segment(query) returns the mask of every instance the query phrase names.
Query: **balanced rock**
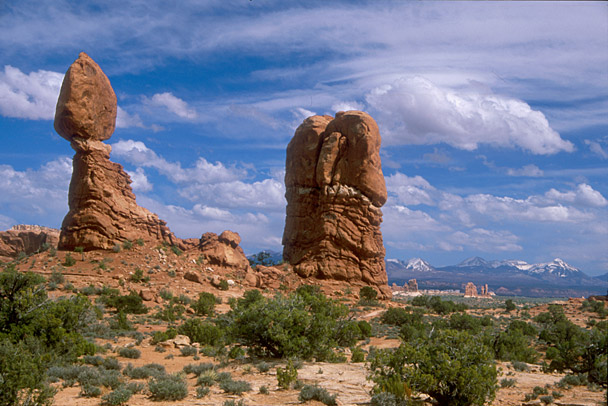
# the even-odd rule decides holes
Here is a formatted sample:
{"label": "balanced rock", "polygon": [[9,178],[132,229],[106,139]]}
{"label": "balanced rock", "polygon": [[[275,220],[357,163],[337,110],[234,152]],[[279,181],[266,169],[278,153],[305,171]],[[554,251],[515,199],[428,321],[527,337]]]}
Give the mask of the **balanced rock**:
{"label": "balanced rock", "polygon": [[21,253],[28,255],[35,253],[42,250],[46,247],[56,247],[59,240],[59,230],[51,228],[34,225],[15,225],[9,230],[0,232],[0,257],[9,258],[15,258]]}
{"label": "balanced rock", "polygon": [[359,111],[339,112],[335,118],[328,116],[314,116],[307,119],[299,126],[287,148],[285,184],[287,203],[285,228],[283,236],[284,260],[294,266],[294,270],[302,277],[360,282],[376,286],[384,297],[390,296],[384,260],[385,251],[380,230],[382,215],[380,208],[386,201],[387,193],[379,153],[381,139],[377,124],[368,114]]}
{"label": "balanced rock", "polygon": [[69,211],[62,224],[59,245],[60,249],[72,250],[76,247],[82,247],[86,250],[97,249],[108,249],[125,240],[165,241],[172,244],[179,244],[179,240],[174,236],[164,222],[148,210],[137,205],[135,196],[131,188],[131,179],[119,164],[109,161],[111,147],[101,142],[110,138],[114,130],[117,110],[117,99],[107,77],[95,62],[86,53],[81,53],[65,75],[57,105],[54,125],[57,132],[68,141],[76,152],[73,158],[73,171],[69,191]]}

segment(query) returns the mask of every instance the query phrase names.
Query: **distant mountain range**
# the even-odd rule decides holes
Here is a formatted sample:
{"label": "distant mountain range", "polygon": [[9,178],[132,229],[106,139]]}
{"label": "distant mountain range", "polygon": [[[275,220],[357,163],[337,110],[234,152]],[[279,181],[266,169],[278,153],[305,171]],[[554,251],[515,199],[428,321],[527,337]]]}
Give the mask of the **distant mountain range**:
{"label": "distant mountain range", "polygon": [[390,284],[395,283],[401,286],[410,279],[416,279],[420,289],[459,289],[464,292],[464,285],[469,281],[479,286],[487,283],[491,291],[501,295],[576,297],[600,294],[606,294],[608,287],[608,274],[595,277],[591,277],[575,267],[558,258],[546,263],[532,264],[519,260],[488,260],[478,257],[471,257],[456,265],[441,267],[437,268],[420,258],[414,258],[407,261],[403,261],[396,259],[386,259],[387,272]]}

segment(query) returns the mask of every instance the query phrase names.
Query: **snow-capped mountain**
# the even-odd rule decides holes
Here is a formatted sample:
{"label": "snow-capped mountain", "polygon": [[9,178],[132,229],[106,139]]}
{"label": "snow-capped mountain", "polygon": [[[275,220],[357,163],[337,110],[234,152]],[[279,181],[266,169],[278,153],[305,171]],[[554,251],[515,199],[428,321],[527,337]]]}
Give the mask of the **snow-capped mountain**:
{"label": "snow-capped mountain", "polygon": [[472,282],[476,284],[487,284],[500,294],[509,294],[539,296],[585,296],[605,293],[608,283],[606,279],[591,278],[580,270],[557,258],[550,262],[544,263],[530,264],[522,260],[486,260],[480,257],[471,257],[456,265],[439,267],[437,268],[420,258],[415,258],[405,261],[394,259],[386,259],[386,267],[389,281],[402,284],[413,278],[417,280],[421,288],[436,289],[462,289],[467,282]]}
{"label": "snow-capped mountain", "polygon": [[581,274],[580,270],[568,264],[564,261],[556,257],[552,262],[546,263],[534,264],[526,271],[530,274],[549,274],[563,278],[573,276],[577,276]]}
{"label": "snow-capped mountain", "polygon": [[408,260],[405,266],[406,269],[411,270],[415,272],[431,272],[435,271],[435,268],[427,262],[420,258],[413,258],[409,260]]}

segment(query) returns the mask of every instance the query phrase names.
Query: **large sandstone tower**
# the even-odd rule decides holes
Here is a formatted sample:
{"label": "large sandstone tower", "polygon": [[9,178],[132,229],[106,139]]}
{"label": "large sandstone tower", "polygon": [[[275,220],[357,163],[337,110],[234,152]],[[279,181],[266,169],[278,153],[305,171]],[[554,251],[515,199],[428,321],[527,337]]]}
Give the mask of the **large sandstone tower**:
{"label": "large sandstone tower", "polygon": [[285,261],[293,265],[295,270],[300,276],[349,281],[357,281],[376,286],[384,297],[390,296],[384,260],[385,253],[380,228],[382,220],[381,206],[386,202],[387,194],[379,153],[381,139],[377,124],[368,114],[359,111],[339,112],[335,118],[328,116],[314,116],[307,119],[299,126],[287,148],[285,183],[287,203],[286,221],[283,239]]}

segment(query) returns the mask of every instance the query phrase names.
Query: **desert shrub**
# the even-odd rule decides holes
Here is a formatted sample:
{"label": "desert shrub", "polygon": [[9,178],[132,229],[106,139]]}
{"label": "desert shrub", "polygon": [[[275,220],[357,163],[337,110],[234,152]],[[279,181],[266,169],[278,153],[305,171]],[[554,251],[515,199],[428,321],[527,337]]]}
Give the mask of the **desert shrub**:
{"label": "desert shrub", "polygon": [[512,299],[507,299],[505,302],[505,310],[508,312],[512,312],[510,311],[516,310],[517,307],[516,306]]}
{"label": "desert shrub", "polygon": [[271,367],[267,362],[263,361],[260,362],[255,365],[259,372],[264,373],[269,371]]}
{"label": "desert shrub", "polygon": [[203,372],[207,371],[214,370],[215,366],[211,363],[202,363],[198,364],[190,364],[186,365],[183,369],[184,373],[189,374],[193,374],[197,376],[201,375]]}
{"label": "desert shrub", "polygon": [[553,396],[549,395],[544,395],[546,396],[542,396],[538,399],[543,403],[548,405],[552,403],[553,403],[554,399]]}
{"label": "desert shrub", "polygon": [[17,272],[12,264],[0,272],[0,405],[47,404],[54,390],[46,385],[46,369],[56,363],[72,363],[81,355],[94,354],[96,349],[94,344],[87,341],[81,334],[88,322],[94,317],[90,303],[86,297],[78,295],[49,301],[44,284],[46,279],[36,274]]}
{"label": "desert shrub", "polygon": [[351,349],[351,362],[356,363],[364,362],[365,360],[365,356],[366,352],[360,347],[355,347]]}
{"label": "desert shrub", "polygon": [[144,240],[141,238],[139,238],[135,241],[138,246],[144,246]]}
{"label": "desert shrub", "polygon": [[133,379],[146,379],[150,377],[155,377],[160,376],[165,374],[165,366],[155,363],[150,363],[152,364],[147,364],[141,367],[134,367],[130,364],[123,370],[123,374]]}
{"label": "desert shrub", "polygon": [[209,345],[216,346],[221,344],[224,336],[224,334],[221,328],[210,322],[201,320],[196,318],[186,320],[182,325],[177,328],[178,333],[188,336],[192,342],[197,342],[203,345]]}
{"label": "desert shrub", "polygon": [[100,381],[101,385],[112,389],[116,389],[123,385],[124,382],[122,376],[118,370],[108,370],[102,369],[100,372]]}
{"label": "desert shrub", "polygon": [[137,293],[132,291],[129,295],[118,295],[111,291],[107,294],[102,294],[99,300],[107,306],[115,308],[118,313],[123,312],[127,314],[145,314],[148,310],[144,304],[143,306],[143,300]]}
{"label": "desert shrub", "polygon": [[170,249],[175,255],[179,256],[183,253],[182,252],[177,246],[173,245],[171,245]]}
{"label": "desert shrub", "polygon": [[330,395],[327,390],[316,385],[304,385],[304,387],[302,388],[298,397],[299,401],[304,402],[311,400],[316,400],[321,402],[326,405],[331,406],[337,405],[336,399],[336,395]]}
{"label": "desert shrub", "polygon": [[53,270],[48,280],[49,283],[62,284],[65,282],[65,278],[63,274],[59,271],[55,270]]}
{"label": "desert shrub", "polygon": [[216,370],[211,369],[203,372],[199,375],[197,381],[196,385],[199,386],[203,386],[207,387],[212,386],[219,380],[218,373],[214,371]]}
{"label": "desert shrub", "polygon": [[132,392],[125,387],[120,387],[102,397],[102,405],[113,406],[118,406],[126,404],[132,396]]}
{"label": "desert shrub", "polygon": [[606,317],[607,313],[604,301],[598,300],[588,299],[583,302],[581,306],[581,310],[597,313],[599,317],[604,318]]}
{"label": "desert shrub", "polygon": [[245,354],[245,350],[240,346],[235,346],[230,349],[228,356],[231,359],[240,359],[244,358]]}
{"label": "desert shrub", "polygon": [[507,361],[507,360],[531,363],[537,362],[538,354],[532,345],[532,338],[526,335],[519,329],[513,329],[507,328],[507,330],[496,335],[493,342],[493,348],[496,359]]}
{"label": "desert shrub", "polygon": [[112,357],[109,357],[105,358],[103,363],[102,365],[105,369],[110,370],[115,370],[120,371],[122,367],[118,360],[116,358]]}
{"label": "desert shrub", "polygon": [[133,247],[133,243],[129,240],[123,241],[122,248],[126,250],[131,250]]}
{"label": "desert shrub", "polygon": [[71,253],[67,252],[64,261],[62,264],[63,266],[70,267],[76,264],[76,260],[72,257]]}
{"label": "desert shrub", "polygon": [[401,326],[405,324],[418,324],[422,322],[422,314],[418,313],[411,313],[404,309],[396,307],[392,307],[385,311],[381,317],[381,322],[385,324],[393,325],[397,326]]}
{"label": "desert shrub", "polygon": [[376,302],[378,292],[373,287],[369,286],[365,286],[360,289],[360,290],[359,294],[361,303],[364,304],[372,304]]}
{"label": "desert shrub", "polygon": [[371,337],[372,332],[372,328],[370,324],[366,321],[365,320],[361,320],[357,322],[358,327],[361,334],[360,338],[363,339],[368,338],[366,337]]}
{"label": "desert shrub", "polygon": [[[387,392],[381,392],[372,395],[371,402],[371,406],[398,406],[398,401],[394,394]],[[400,404],[404,402],[399,402]]]}
{"label": "desert shrub", "polygon": [[184,399],[188,394],[187,382],[180,374],[172,374],[170,375],[164,375],[153,378],[148,382],[148,388],[151,394],[151,399],[157,401],[167,400],[174,401]]}
{"label": "desert shrub", "polygon": [[220,280],[219,284],[217,287],[219,290],[226,291],[229,289],[229,285],[227,280],[223,279],[221,280]]}
{"label": "desert shrub", "polygon": [[223,402],[223,406],[245,406],[245,401],[242,399],[238,401],[232,400],[227,400]]}
{"label": "desert shrub", "polygon": [[197,300],[191,304],[192,309],[194,310],[196,314],[200,316],[204,316],[213,315],[217,297],[211,293],[205,292],[200,292]]}
{"label": "desert shrub", "polygon": [[283,389],[289,389],[297,380],[298,372],[292,361],[293,360],[289,360],[285,368],[278,367],[276,371],[277,373],[278,386]]}
{"label": "desert shrub", "polygon": [[168,303],[154,315],[155,318],[172,323],[179,319],[182,319],[184,314],[186,310],[184,306],[180,304]]}
{"label": "desert shrub", "polygon": [[82,362],[86,364],[95,366],[99,366],[103,365],[104,359],[104,358],[98,355],[86,355],[82,358]]}
{"label": "desert shrub", "polygon": [[220,383],[220,387],[224,392],[237,395],[241,395],[242,393],[247,392],[251,390],[251,386],[248,382],[244,381],[236,380],[227,380]]}
{"label": "desert shrub", "polygon": [[469,307],[463,303],[456,304],[450,300],[443,300],[438,296],[434,296],[430,297],[428,296],[422,295],[413,298],[409,303],[413,306],[420,307],[424,307],[428,309],[433,311],[438,314],[447,314],[458,311],[464,311]]}
{"label": "desert shrub", "polygon": [[141,351],[135,348],[129,348],[123,347],[118,350],[118,355],[119,355],[125,358],[138,359],[141,355]]}
{"label": "desert shrub", "polygon": [[361,334],[357,322],[348,320],[348,307],[328,298],[316,287],[304,286],[288,296],[278,295],[271,299],[264,298],[257,290],[246,292],[243,298],[233,303],[231,311],[227,315],[228,327],[234,338],[254,352],[263,355],[269,355],[276,358],[293,357],[308,359],[313,357],[320,361],[330,358],[334,348],[338,346],[347,346],[354,345]]}
{"label": "desert shrub", "polygon": [[143,271],[142,269],[138,268],[136,268],[135,272],[130,276],[130,280],[133,282],[137,283],[142,282],[148,282],[150,278],[146,276],[144,276]]}
{"label": "desert shrub", "polygon": [[516,361],[512,361],[514,362],[511,362],[512,367],[517,371],[524,372],[529,372],[530,370],[526,362]]}
{"label": "desert shrub", "polygon": [[586,374],[566,374],[561,380],[556,383],[556,386],[560,388],[568,388],[574,386],[586,386],[589,382]]}
{"label": "desert shrub", "polygon": [[198,351],[196,347],[190,346],[185,346],[179,349],[182,356],[196,356],[198,353]]}
{"label": "desert shrub", "polygon": [[210,388],[206,386],[198,386],[196,390],[196,397],[200,399],[206,396],[210,393]]}
{"label": "desert shrub", "polygon": [[483,405],[495,397],[497,374],[491,351],[484,344],[482,339],[465,331],[439,330],[426,340],[417,340],[413,343],[404,342],[397,350],[379,350],[370,363],[371,378],[375,383],[374,392],[390,392],[399,400],[403,399],[410,390],[426,393],[435,399],[439,404],[449,406],[472,405]]}
{"label": "desert shrub", "polygon": [[259,391],[260,394],[264,394],[265,395],[269,394],[269,389],[265,385],[261,385],[263,386],[260,386]]}
{"label": "desert shrub", "polygon": [[91,398],[92,397],[97,397],[101,396],[101,388],[97,386],[87,385],[83,385],[85,386],[81,386],[81,390],[78,396]]}
{"label": "desert shrub", "polygon": [[158,331],[153,333],[151,341],[152,344],[157,344],[164,341],[175,338],[177,335],[177,330],[173,328],[169,328],[165,331]]}
{"label": "desert shrub", "polygon": [[511,378],[503,378],[500,382],[500,387],[503,388],[508,388],[513,387],[515,386],[517,382],[515,379]]}

